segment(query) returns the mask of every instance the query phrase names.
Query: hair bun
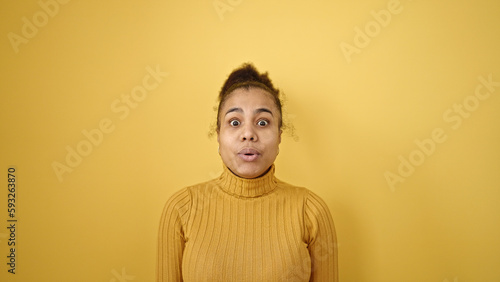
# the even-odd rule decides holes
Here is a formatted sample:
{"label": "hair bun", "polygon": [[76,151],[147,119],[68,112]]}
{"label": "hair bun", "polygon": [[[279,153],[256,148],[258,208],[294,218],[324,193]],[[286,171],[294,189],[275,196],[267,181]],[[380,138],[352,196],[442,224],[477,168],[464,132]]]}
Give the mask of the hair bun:
{"label": "hair bun", "polygon": [[267,72],[260,74],[253,64],[249,63],[244,63],[242,66],[234,70],[229,76],[222,87],[219,96],[219,100],[225,100],[222,98],[237,88],[244,87],[255,86],[260,87],[269,92],[274,96],[279,96],[279,90],[274,87],[269,77]]}

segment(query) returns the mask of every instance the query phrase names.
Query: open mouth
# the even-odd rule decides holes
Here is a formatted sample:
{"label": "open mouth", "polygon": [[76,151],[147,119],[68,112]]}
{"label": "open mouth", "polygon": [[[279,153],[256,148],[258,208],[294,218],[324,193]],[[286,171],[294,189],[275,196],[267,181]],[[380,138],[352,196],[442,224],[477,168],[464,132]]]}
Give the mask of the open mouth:
{"label": "open mouth", "polygon": [[255,160],[259,157],[260,153],[257,150],[249,148],[245,148],[238,153],[238,155],[242,160],[250,162]]}

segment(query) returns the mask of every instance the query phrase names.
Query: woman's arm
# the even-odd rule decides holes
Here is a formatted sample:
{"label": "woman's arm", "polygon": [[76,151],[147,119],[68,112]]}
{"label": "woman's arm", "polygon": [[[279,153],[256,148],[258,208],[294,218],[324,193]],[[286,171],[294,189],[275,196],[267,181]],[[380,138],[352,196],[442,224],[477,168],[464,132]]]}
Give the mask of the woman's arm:
{"label": "woman's arm", "polygon": [[185,238],[184,235],[185,217],[189,211],[190,201],[190,194],[188,189],[182,189],[173,195],[167,202],[162,213],[159,228],[158,248],[157,269],[157,282],[173,282],[182,281],[182,257],[184,249]]}
{"label": "woman's arm", "polygon": [[338,281],[338,268],[337,243],[335,229],[329,209],[323,200],[312,192],[310,192],[305,204],[305,216],[306,230],[308,234],[308,248],[311,259],[311,272],[310,281]]}

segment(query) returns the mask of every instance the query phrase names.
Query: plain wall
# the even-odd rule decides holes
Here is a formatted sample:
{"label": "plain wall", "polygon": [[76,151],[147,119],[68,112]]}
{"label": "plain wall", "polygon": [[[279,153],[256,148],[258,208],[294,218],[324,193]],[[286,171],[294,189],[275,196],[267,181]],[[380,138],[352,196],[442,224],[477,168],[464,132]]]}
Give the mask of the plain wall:
{"label": "plain wall", "polygon": [[[183,187],[214,178],[223,170],[215,139],[207,136],[215,117],[216,96],[229,72],[244,62],[253,62],[259,70],[266,71],[286,96],[286,120],[295,127],[284,135],[276,165],[278,179],[309,188],[325,200],[333,214],[339,242],[339,268],[341,281],[450,281],[500,281],[500,51],[500,1],[265,1],[261,0],[181,1],[29,1],[3,1],[0,13],[1,56],[0,149],[1,188],[0,201],[0,279],[6,281],[153,281],[155,276],[157,230],[162,207],[170,195]],[[8,273],[9,250],[7,169],[16,166],[16,275]]]}

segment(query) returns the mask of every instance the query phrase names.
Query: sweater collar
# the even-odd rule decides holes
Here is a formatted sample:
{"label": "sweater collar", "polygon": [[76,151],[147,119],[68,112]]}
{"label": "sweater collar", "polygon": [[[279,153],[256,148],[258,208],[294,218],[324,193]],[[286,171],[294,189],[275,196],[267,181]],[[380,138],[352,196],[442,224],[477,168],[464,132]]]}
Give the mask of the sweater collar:
{"label": "sweater collar", "polygon": [[257,178],[250,179],[242,178],[236,175],[231,171],[224,165],[224,169],[221,175],[215,180],[219,185],[220,189],[231,195],[242,197],[249,197],[247,198],[258,197],[264,195],[274,190],[277,184],[277,180],[274,175],[275,170],[274,163],[267,172],[263,175]]}

